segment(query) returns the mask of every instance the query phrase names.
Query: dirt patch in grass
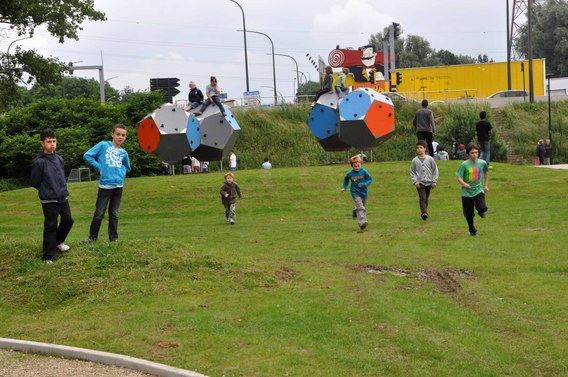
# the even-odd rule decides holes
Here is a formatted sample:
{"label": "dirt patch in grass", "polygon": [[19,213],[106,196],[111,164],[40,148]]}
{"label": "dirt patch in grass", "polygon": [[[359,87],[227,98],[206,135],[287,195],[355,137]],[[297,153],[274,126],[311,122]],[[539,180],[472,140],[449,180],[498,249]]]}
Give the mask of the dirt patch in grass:
{"label": "dirt patch in grass", "polygon": [[179,348],[179,344],[178,344],[174,342],[162,341],[158,341],[154,343],[153,344],[153,345],[159,348],[166,349],[172,349]]}
{"label": "dirt patch in grass", "polygon": [[298,274],[299,273],[291,268],[285,266],[281,266],[276,272],[276,276],[278,280],[288,282],[293,280]]}
{"label": "dirt patch in grass", "polygon": [[409,277],[424,281],[432,282],[436,287],[436,291],[441,293],[450,294],[460,292],[463,288],[460,282],[461,279],[468,278],[473,276],[473,272],[468,270],[456,269],[430,270],[422,270],[412,271],[408,269],[392,266],[355,265],[349,266],[349,268],[355,271],[368,273],[378,275],[388,274],[401,277]]}

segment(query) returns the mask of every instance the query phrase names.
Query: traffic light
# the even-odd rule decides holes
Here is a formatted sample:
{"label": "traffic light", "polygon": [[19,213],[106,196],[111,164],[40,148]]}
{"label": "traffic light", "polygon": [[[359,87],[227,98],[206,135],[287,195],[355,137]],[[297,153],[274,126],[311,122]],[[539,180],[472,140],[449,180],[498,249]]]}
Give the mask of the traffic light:
{"label": "traffic light", "polygon": [[69,64],[68,62],[68,67],[67,72],[70,74],[68,75],[73,75],[74,71],[73,64],[75,63],[71,62]]}
{"label": "traffic light", "polygon": [[172,97],[173,97],[181,92],[175,88],[179,86],[179,78],[150,78],[150,91],[159,90],[163,91],[163,96],[164,102],[172,103],[173,101]]}
{"label": "traffic light", "polygon": [[402,73],[400,72],[396,72],[396,84],[397,86],[401,84],[402,82]]}
{"label": "traffic light", "polygon": [[399,38],[401,31],[400,24],[398,23],[393,22],[392,25],[393,25],[394,37],[395,40]]}

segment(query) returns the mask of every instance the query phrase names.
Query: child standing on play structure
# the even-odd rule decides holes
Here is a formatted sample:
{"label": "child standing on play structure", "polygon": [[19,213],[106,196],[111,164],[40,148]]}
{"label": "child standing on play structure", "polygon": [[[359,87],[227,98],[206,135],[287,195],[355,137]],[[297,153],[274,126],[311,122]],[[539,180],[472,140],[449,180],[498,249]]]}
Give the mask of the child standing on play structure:
{"label": "child standing on play structure", "polygon": [[95,169],[100,172],[99,187],[96,203],[96,207],[90,227],[89,237],[80,243],[91,243],[97,240],[100,228],[107,206],[109,209],[109,217],[108,234],[110,242],[114,242],[118,241],[118,213],[121,201],[125,176],[131,169],[128,153],[121,147],[127,136],[127,128],[122,124],[116,124],[113,129],[112,134],[112,141],[101,141],[84,154],[84,159]]}
{"label": "child standing on play structure", "polygon": [[363,230],[367,227],[368,223],[366,215],[366,210],[365,206],[367,201],[368,193],[367,187],[372,183],[372,177],[362,166],[362,160],[360,156],[353,156],[350,161],[353,170],[348,171],[344,178],[343,186],[340,191],[345,192],[350,181],[351,183],[350,191],[355,205],[353,212],[353,218],[357,219],[359,227]]}
{"label": "child standing on play structure", "polygon": [[222,115],[226,116],[225,110],[219,98],[220,90],[218,86],[216,77],[211,75],[210,80],[210,84],[206,86],[206,93],[207,99],[203,103],[198,112],[194,112],[196,116],[202,115],[205,110],[211,103],[215,103],[218,107]]}
{"label": "child standing on play structure", "polygon": [[222,203],[225,208],[225,215],[226,221],[232,225],[236,224],[235,223],[236,217],[236,212],[235,214],[237,195],[240,199],[242,197],[240,189],[238,185],[234,180],[234,174],[231,172],[225,174],[225,181],[220,190],[221,197]]}

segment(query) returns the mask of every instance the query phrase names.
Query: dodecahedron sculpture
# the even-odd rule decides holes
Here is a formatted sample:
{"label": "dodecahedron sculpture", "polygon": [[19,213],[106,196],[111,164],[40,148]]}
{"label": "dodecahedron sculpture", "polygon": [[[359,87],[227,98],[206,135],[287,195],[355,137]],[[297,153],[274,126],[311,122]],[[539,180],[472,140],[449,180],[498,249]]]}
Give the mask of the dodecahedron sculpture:
{"label": "dodecahedron sculpture", "polygon": [[203,114],[198,116],[190,115],[187,130],[187,139],[189,144],[192,148],[192,156],[201,161],[218,161],[229,155],[235,144],[240,132],[240,128],[234,116],[228,107],[224,106],[226,115],[223,116],[217,106],[212,105],[206,108]]}
{"label": "dodecahedron sculpture", "polygon": [[170,104],[165,104],[150,114],[139,123],[138,132],[138,141],[142,149],[149,153],[155,154],[163,160],[169,162],[177,162],[192,151],[187,139],[187,129],[189,114],[182,109]]}
{"label": "dodecahedron sculpture", "polygon": [[351,146],[339,140],[338,130],[339,122],[339,113],[336,108],[319,103],[312,108],[308,117],[307,123],[310,129],[322,147],[326,151],[337,151],[348,150]]}
{"label": "dodecahedron sculpture", "polygon": [[395,118],[394,107],[391,100],[387,97],[369,88],[355,90],[342,99],[339,106],[339,127],[338,132],[339,140],[349,145],[361,150],[375,147],[387,140],[395,133]]}

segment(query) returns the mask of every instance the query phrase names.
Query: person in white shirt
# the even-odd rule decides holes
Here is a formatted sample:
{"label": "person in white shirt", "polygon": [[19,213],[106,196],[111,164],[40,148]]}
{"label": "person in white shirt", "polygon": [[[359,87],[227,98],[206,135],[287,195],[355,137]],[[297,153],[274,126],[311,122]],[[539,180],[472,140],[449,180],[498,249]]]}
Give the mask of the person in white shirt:
{"label": "person in white shirt", "polygon": [[232,149],[229,157],[230,165],[230,170],[232,171],[236,171],[237,169],[237,157],[233,150]]}
{"label": "person in white shirt", "polygon": [[192,156],[191,158],[192,164],[192,172],[195,173],[200,173],[201,167],[200,161],[196,159],[196,158]]}
{"label": "person in white shirt", "polygon": [[265,157],[264,162],[262,165],[262,168],[265,169],[271,169],[272,167],[272,165],[267,157],[266,159]]}

